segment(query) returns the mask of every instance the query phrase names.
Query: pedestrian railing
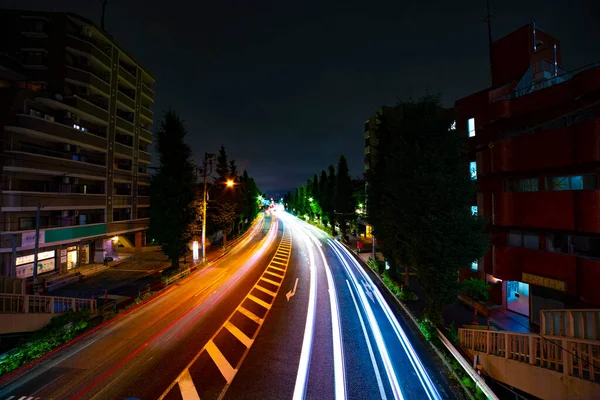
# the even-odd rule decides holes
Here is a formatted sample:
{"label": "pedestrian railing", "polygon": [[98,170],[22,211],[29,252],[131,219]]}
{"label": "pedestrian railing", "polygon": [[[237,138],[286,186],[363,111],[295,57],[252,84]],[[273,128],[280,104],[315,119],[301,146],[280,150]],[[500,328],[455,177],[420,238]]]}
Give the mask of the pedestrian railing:
{"label": "pedestrian railing", "polygon": [[541,328],[540,330],[542,335],[559,336],[565,336],[573,338],[596,340],[600,340],[600,309],[559,309],[557,310],[544,310],[540,311],[541,319]]}
{"label": "pedestrian railing", "polygon": [[597,383],[600,383],[600,341],[584,339],[549,336],[501,331],[466,329],[460,328],[459,333],[460,346],[465,349],[532,365]]}
{"label": "pedestrian railing", "polygon": [[23,314],[33,314],[37,313],[50,314],[58,314],[66,312],[70,310],[77,311],[86,309],[91,311],[92,314],[97,314],[97,309],[96,300],[88,299],[50,296],[30,295],[0,293],[0,313]]}

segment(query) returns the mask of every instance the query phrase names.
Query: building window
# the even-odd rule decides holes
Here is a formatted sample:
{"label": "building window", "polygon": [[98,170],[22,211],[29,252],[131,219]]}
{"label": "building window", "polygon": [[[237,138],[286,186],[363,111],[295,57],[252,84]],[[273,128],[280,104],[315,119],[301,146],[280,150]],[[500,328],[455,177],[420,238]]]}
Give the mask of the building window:
{"label": "building window", "polygon": [[478,206],[471,206],[471,209],[472,215],[478,215]]}
{"label": "building window", "polygon": [[508,245],[511,247],[521,247],[530,249],[539,250],[539,234],[532,232],[514,231],[510,231],[508,237]]}
{"label": "building window", "polygon": [[476,271],[478,271],[479,267],[478,265],[478,261],[476,260],[472,262],[471,266],[471,270]]}
{"label": "building window", "polygon": [[528,178],[530,179],[510,180],[506,182],[506,192],[535,192],[539,191],[539,178]]}
{"label": "building window", "polygon": [[477,165],[476,161],[471,161],[470,164],[470,173],[471,179],[476,180],[477,178]]}
{"label": "building window", "polygon": [[29,115],[32,116],[39,118],[43,118],[43,113],[34,109],[30,109],[29,111]]}
{"label": "building window", "polygon": [[472,118],[468,119],[468,127],[469,137],[475,137],[476,135],[475,122],[475,118]]}
{"label": "building window", "polygon": [[565,234],[558,233],[554,234],[546,234],[546,251],[552,252],[568,254],[572,253],[572,243],[571,236]]}
{"label": "building window", "polygon": [[552,177],[548,178],[548,189],[552,191],[573,190],[593,190],[597,189],[597,179],[596,174],[588,174],[584,175],[567,176],[557,177]]}

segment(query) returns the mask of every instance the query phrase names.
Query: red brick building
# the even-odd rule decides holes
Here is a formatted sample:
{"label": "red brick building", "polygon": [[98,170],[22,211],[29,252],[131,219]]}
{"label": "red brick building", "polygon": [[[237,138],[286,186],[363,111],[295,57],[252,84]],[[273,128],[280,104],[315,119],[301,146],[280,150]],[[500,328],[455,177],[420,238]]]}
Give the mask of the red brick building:
{"label": "red brick building", "polygon": [[478,275],[493,283],[492,297],[509,310],[528,316],[531,322],[538,323],[540,309],[575,308],[597,308],[600,304],[600,63],[569,71],[562,68],[561,43],[532,23],[492,43],[492,87],[456,101],[458,131],[468,135],[469,148],[472,152],[472,173],[479,185],[475,211],[489,219],[492,241],[488,254],[462,276]]}

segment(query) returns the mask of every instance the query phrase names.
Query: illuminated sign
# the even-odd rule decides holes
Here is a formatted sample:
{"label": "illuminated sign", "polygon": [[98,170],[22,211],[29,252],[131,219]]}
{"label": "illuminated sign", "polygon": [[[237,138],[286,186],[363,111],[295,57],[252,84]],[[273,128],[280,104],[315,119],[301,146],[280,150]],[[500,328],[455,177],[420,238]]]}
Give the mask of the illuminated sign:
{"label": "illuminated sign", "polygon": [[544,287],[555,290],[566,292],[566,283],[563,281],[556,280],[535,275],[527,273],[522,273],[522,282],[532,284],[538,286]]}
{"label": "illuminated sign", "polygon": [[193,241],[193,258],[195,261],[198,260],[198,250],[199,248],[198,241]]}
{"label": "illuminated sign", "polygon": [[[35,231],[30,231],[22,233],[21,242],[21,246],[24,247],[34,247],[35,245]],[[41,244],[45,243],[45,231],[41,230],[39,232],[39,238],[38,242]]]}
{"label": "illuminated sign", "polygon": [[[55,270],[55,261],[53,257],[52,259],[48,259],[40,261],[38,261],[38,267],[37,271],[38,275],[47,272]],[[16,267],[17,278],[22,278],[33,277],[33,263],[19,266]]]}
{"label": "illuminated sign", "polygon": [[[25,256],[19,257],[16,258],[16,264],[17,266],[34,262],[34,256],[33,254]],[[50,250],[52,251],[47,251],[38,253],[38,261],[44,260],[55,257],[55,250]]]}

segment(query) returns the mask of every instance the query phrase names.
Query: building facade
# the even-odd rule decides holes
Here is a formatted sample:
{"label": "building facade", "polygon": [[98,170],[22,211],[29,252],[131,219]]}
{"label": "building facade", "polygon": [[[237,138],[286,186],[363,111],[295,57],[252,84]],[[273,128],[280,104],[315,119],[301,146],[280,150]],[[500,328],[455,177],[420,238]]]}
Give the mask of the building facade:
{"label": "building facade", "polygon": [[154,101],[154,78],[104,31],[88,20],[74,14],[3,10],[0,17],[0,29],[3,39],[0,45],[0,125],[2,129],[0,243],[0,275],[32,277],[36,219],[39,208],[39,273],[62,273],[88,263],[102,263],[106,256],[116,257],[118,242],[138,248],[145,244],[145,232],[148,226],[150,145],[153,140],[148,126],[154,121],[151,107]]}
{"label": "building facade", "polygon": [[475,275],[484,278],[493,285],[492,296],[508,310],[527,316],[534,323],[539,323],[539,310],[546,309],[600,307],[600,229],[600,64],[590,65],[571,71],[562,68],[561,43],[532,24],[523,27],[492,44],[492,87],[456,101],[458,131],[466,136],[472,156],[472,178],[478,181],[479,190],[473,210],[490,221],[492,244],[484,258],[462,272],[463,277]]}

